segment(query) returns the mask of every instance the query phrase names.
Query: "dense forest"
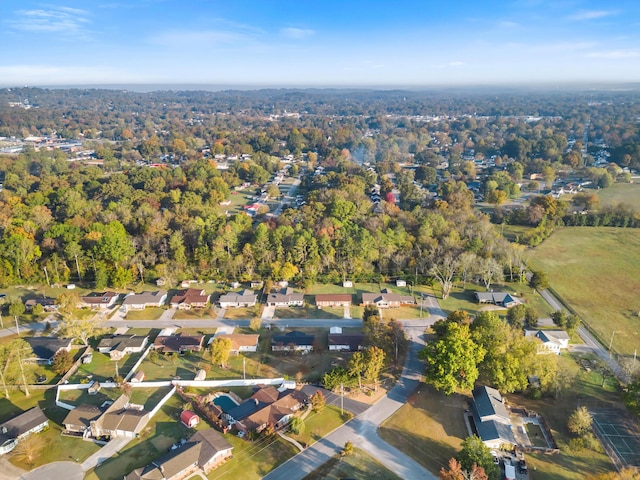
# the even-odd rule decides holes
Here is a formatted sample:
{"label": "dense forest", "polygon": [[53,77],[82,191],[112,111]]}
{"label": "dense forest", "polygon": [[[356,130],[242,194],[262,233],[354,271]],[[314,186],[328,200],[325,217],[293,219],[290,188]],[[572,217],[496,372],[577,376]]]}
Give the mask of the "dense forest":
{"label": "dense forest", "polygon": [[[473,185],[497,208],[505,199],[518,197],[522,189],[539,190],[541,186],[526,179],[537,173],[550,188],[555,179],[570,174],[605,183],[624,180],[623,167],[640,167],[640,98],[635,91],[541,92],[450,92],[287,90],[141,93],[105,90],[51,90],[25,88],[0,90],[0,143],[38,137],[80,140],[94,162],[79,161],[72,152],[25,142],[20,154],[0,156],[3,189],[0,193],[0,283],[7,284],[44,282],[45,269],[55,283],[83,280],[94,282],[95,286],[124,288],[138,281],[197,279],[238,280],[263,279],[296,280],[303,284],[324,281],[402,277],[438,281],[446,292],[454,278],[479,278],[489,285],[503,275],[516,276],[524,270],[524,249],[501,238],[487,216],[475,209]],[[287,160],[289,176],[300,176],[303,205],[289,204],[280,215],[228,215],[219,207],[237,187],[249,184],[258,193]],[[566,205],[549,197],[537,197],[526,207],[497,216],[544,228],[566,216]],[[611,159],[607,165],[594,164],[596,152],[606,151]],[[383,201],[373,203],[370,192],[377,188]],[[227,169],[217,167],[232,158]]]}

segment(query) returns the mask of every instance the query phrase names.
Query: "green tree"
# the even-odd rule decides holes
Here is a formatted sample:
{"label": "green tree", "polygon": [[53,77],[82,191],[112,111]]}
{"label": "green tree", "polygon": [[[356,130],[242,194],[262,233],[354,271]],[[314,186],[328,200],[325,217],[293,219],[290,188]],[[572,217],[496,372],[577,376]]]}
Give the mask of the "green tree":
{"label": "green tree", "polygon": [[458,461],[464,470],[468,471],[472,471],[475,466],[483,468],[487,476],[491,480],[498,480],[500,477],[500,471],[497,465],[494,464],[490,449],[485,445],[480,438],[474,435],[465,439],[462,444],[462,449],[457,456]]}
{"label": "green tree", "polygon": [[453,322],[449,322],[442,336],[434,342],[429,342],[418,356],[426,362],[426,382],[433,384],[435,388],[447,394],[452,394],[458,389],[471,390],[478,376],[478,364],[484,357],[485,349],[477,344],[472,340],[468,325],[459,325]]}
{"label": "green tree", "polygon": [[537,328],[538,324],[539,315],[537,309],[531,305],[527,305],[525,309],[525,323],[527,327],[533,329]]}
{"label": "green tree", "polygon": [[548,289],[549,285],[546,273],[538,271],[534,271],[531,276],[529,283],[530,287],[537,290],[541,290]]}
{"label": "green tree", "polygon": [[382,349],[372,346],[365,350],[365,360],[366,364],[363,372],[365,379],[375,382],[377,388],[377,381],[385,361],[385,353]]}
{"label": "green tree", "polygon": [[212,363],[220,365],[222,367],[224,367],[229,358],[232,346],[232,342],[229,338],[219,337],[213,340],[211,347]]}
{"label": "green tree", "polygon": [[16,317],[22,315],[25,311],[26,308],[24,304],[20,301],[15,301],[17,302],[13,302],[9,305],[8,310],[10,315]]}
{"label": "green tree", "polygon": [[304,420],[303,420],[299,417],[294,417],[291,421],[289,425],[291,432],[297,435],[304,433],[305,429],[305,425]]}
{"label": "green tree", "polygon": [[74,362],[72,353],[66,350],[60,350],[54,355],[53,360],[52,369],[56,374],[60,375],[64,375],[70,369]]}
{"label": "green tree", "polygon": [[347,363],[347,368],[350,375],[357,377],[358,381],[359,389],[362,390],[362,377],[367,367],[367,360],[364,352],[359,351],[354,353]]}
{"label": "green tree", "polygon": [[509,323],[514,327],[520,329],[524,327],[524,323],[526,315],[526,306],[523,304],[518,304],[508,309],[506,317]]}
{"label": "green tree", "polygon": [[65,315],[60,327],[60,332],[63,337],[69,338],[80,341],[83,345],[87,346],[90,338],[101,335],[102,331],[101,321],[98,316],[91,315],[81,318],[73,314]]}

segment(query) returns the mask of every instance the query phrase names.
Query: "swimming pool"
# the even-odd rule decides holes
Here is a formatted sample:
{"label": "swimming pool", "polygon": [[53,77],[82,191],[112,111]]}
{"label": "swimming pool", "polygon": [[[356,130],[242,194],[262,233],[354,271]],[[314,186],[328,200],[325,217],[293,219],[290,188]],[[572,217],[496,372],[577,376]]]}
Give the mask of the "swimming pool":
{"label": "swimming pool", "polygon": [[220,395],[213,399],[213,403],[219,407],[224,411],[222,412],[227,412],[232,409],[236,407],[237,405],[229,396],[225,395]]}

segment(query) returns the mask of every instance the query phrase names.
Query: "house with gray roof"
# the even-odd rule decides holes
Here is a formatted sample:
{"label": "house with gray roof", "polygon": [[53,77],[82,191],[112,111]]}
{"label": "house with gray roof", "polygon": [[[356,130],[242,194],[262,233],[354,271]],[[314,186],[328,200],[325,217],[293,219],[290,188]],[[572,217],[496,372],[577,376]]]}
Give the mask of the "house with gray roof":
{"label": "house with gray roof", "polygon": [[560,354],[562,349],[568,349],[570,337],[566,331],[560,330],[525,330],[525,336],[535,338],[539,340],[537,352],[539,354]]}
{"label": "house with gray roof", "polygon": [[294,293],[293,288],[283,288],[280,292],[274,293],[270,293],[267,298],[267,306],[284,307],[289,307],[298,306],[300,307],[304,305],[304,295],[301,293]]}
{"label": "house with gray roof", "polygon": [[250,307],[255,306],[257,299],[257,295],[251,290],[247,289],[240,292],[233,292],[219,296],[219,303],[221,308],[231,308]]}
{"label": "house with gray roof", "polygon": [[493,449],[499,448],[503,445],[516,445],[516,441],[513,433],[511,420],[501,395],[499,391],[490,387],[483,386],[474,388],[471,412],[478,435],[486,446]]}
{"label": "house with gray roof", "polygon": [[129,397],[125,395],[120,395],[99,418],[90,422],[91,433],[93,437],[99,437],[104,436],[126,438],[137,438],[142,430],[147,424],[150,418],[150,413],[129,403]]}
{"label": "house with gray roof", "polygon": [[33,433],[40,432],[49,426],[48,419],[40,408],[36,406],[16,416],[0,425],[0,456],[13,450],[20,441]]}
{"label": "house with gray roof", "polygon": [[481,304],[485,303],[489,304],[493,304],[497,306],[501,306],[507,308],[517,305],[519,302],[510,294],[506,292],[475,292],[475,297],[477,301]]}
{"label": "house with gray roof", "polygon": [[164,455],[143,468],[136,469],[126,476],[124,480],[175,480],[189,478],[193,475],[206,475],[222,463],[232,456],[232,447],[221,434],[212,429],[198,431],[183,445]]}
{"label": "house with gray roof", "polygon": [[165,304],[168,292],[164,290],[160,290],[153,292],[132,293],[126,296],[122,305],[125,310],[142,310],[148,307],[159,307]]}
{"label": "house with gray roof", "polygon": [[133,353],[141,353],[148,344],[148,336],[126,335],[114,335],[114,336],[103,338],[98,344],[97,348],[100,353],[108,353],[111,360],[121,360],[126,355]]}
{"label": "house with gray roof", "polygon": [[72,339],[62,339],[55,337],[25,337],[24,339],[30,346],[34,354],[34,357],[28,360],[33,361],[39,364],[43,364],[52,365],[55,354],[62,350],[71,351]]}

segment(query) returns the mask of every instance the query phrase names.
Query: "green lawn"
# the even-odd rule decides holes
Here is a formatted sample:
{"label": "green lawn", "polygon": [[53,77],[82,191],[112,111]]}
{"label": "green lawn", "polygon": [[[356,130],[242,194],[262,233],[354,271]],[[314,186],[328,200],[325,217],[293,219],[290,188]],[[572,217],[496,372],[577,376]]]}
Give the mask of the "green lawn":
{"label": "green lawn", "polygon": [[115,377],[116,373],[116,364],[117,362],[119,375],[123,377],[130,371],[142,354],[143,353],[136,353],[128,355],[122,360],[118,361],[112,361],[108,355],[94,351],[92,362],[88,364],[81,364],[77,372],[69,378],[69,383],[80,383],[87,380],[88,375],[93,375],[93,380],[103,381],[111,377]]}
{"label": "green lawn", "polygon": [[262,305],[257,305],[253,307],[243,308],[230,308],[226,309],[224,316],[225,319],[250,319],[257,316],[261,316]]}
{"label": "green lawn", "polygon": [[[532,400],[522,395],[506,395],[506,400],[513,405],[518,405],[542,414],[549,425],[561,451],[558,455],[526,454],[530,469],[529,479],[534,480],[578,480],[593,474],[613,471],[614,467],[606,455],[588,450],[572,451],[568,446],[570,435],[567,428],[567,419],[577,406],[586,403],[602,405],[608,404],[622,406],[614,382],[605,382],[605,388],[600,387],[602,378],[597,368],[589,372],[582,370],[570,355],[561,355],[558,368],[575,376],[573,383],[558,399],[548,398]],[[422,384],[405,405],[381,425],[380,434],[385,440],[408,454],[432,472],[437,473],[459,449],[462,441],[468,434],[462,415],[468,405],[469,397],[457,394],[446,396]]]}
{"label": "green lawn", "polygon": [[417,390],[410,397],[407,403],[381,425],[379,432],[383,439],[406,453],[424,466],[430,471],[435,473],[439,472],[441,467],[447,466],[448,460],[456,454],[462,442],[467,435],[467,431],[463,417],[463,413],[469,400],[467,396],[456,394],[447,396],[424,384],[420,384]]}
{"label": "green lawn", "polygon": [[597,192],[600,199],[601,205],[606,206],[622,203],[637,209],[640,204],[640,184],[636,183],[631,184],[623,183],[617,183],[608,188],[597,191],[593,190],[585,190],[588,192]]}
{"label": "green lawn", "polygon": [[216,311],[212,308],[195,308],[197,309],[185,310],[178,310],[174,313],[173,318],[175,320],[192,320],[209,319],[213,319],[217,318]]}
{"label": "green lawn", "polygon": [[277,308],[275,312],[275,317],[284,319],[287,318],[308,318],[312,319],[325,318],[331,318],[342,319],[344,316],[344,308],[333,308],[329,307],[320,309],[316,307],[313,299],[306,298],[305,300],[307,303],[302,307],[281,308]]}
{"label": "green lawn", "polygon": [[615,330],[613,350],[631,356],[640,343],[639,317],[640,307],[640,241],[640,229],[620,229],[608,227],[567,227],[557,229],[549,238],[533,250],[531,261],[532,268],[547,272],[551,287],[576,311],[598,336],[602,344],[608,345]]}
{"label": "green lawn", "polygon": [[305,429],[301,434],[297,434],[288,433],[289,436],[295,439],[304,445],[311,445],[341,425],[352,417],[350,413],[345,411],[342,415],[338,406],[328,405],[320,412],[311,412],[304,421]]}
{"label": "green lawn", "polygon": [[149,307],[142,310],[132,310],[128,311],[124,318],[125,320],[129,320],[133,321],[138,320],[156,320],[167,310],[160,307]]}
{"label": "green lawn", "polygon": [[305,477],[304,480],[340,480],[348,478],[357,479],[396,480],[402,479],[389,470],[383,465],[364,451],[356,448],[351,456],[336,456],[331,459],[313,472]]}
{"label": "green lawn", "polygon": [[409,305],[396,308],[381,309],[383,318],[388,319],[411,319],[426,318],[429,316],[429,312],[427,308],[423,307],[422,309],[418,306],[410,306]]}
{"label": "green lawn", "polygon": [[[462,285],[454,287],[449,297],[445,300],[441,300],[441,292],[439,288],[435,287],[433,293],[438,297],[438,301],[442,309],[447,313],[457,310],[464,310],[473,314],[489,306],[485,304],[480,304],[476,301],[474,296],[475,292],[486,292],[485,287],[475,284],[467,283],[466,288],[462,289]],[[516,295],[525,300],[526,303],[535,307],[538,311],[540,318],[550,317],[551,309],[541,296],[526,284],[503,282],[505,283],[492,285],[493,291],[505,291]],[[497,312],[502,315],[506,314],[507,309],[501,309]]]}

